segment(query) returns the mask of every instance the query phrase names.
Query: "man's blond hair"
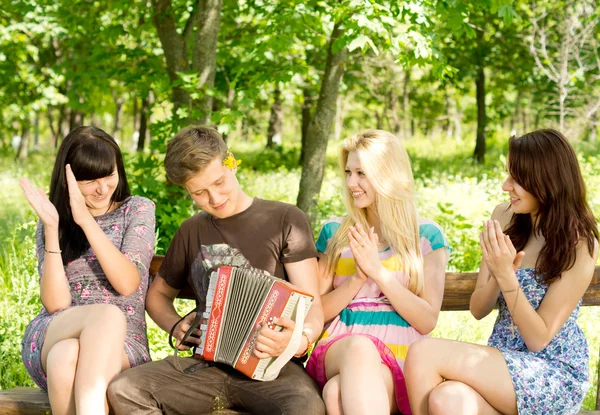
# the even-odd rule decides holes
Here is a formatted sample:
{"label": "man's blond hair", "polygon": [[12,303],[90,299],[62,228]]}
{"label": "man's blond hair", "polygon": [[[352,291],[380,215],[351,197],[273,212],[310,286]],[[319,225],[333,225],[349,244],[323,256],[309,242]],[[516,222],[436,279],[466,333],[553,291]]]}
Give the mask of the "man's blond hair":
{"label": "man's blond hair", "polygon": [[168,179],[173,183],[182,186],[192,177],[203,170],[211,162],[216,158],[224,159],[227,152],[227,146],[222,137],[215,129],[203,126],[191,126],[183,129],[172,139],[167,144],[166,154],[164,163]]}

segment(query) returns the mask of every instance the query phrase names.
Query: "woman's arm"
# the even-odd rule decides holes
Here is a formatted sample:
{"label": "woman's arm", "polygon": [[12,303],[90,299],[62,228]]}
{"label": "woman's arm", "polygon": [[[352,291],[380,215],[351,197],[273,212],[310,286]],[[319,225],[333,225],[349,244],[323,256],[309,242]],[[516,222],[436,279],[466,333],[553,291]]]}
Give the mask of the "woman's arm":
{"label": "woman's arm", "polygon": [[[492,277],[486,263],[482,259],[476,283],[476,287],[470,298],[470,313],[478,320],[484,318],[492,311],[496,304],[500,293],[500,289],[495,278]],[[508,210],[508,204],[504,203],[497,206],[494,210],[491,217],[492,220],[499,220],[503,230],[507,227],[512,216],[512,211]],[[483,248],[483,239],[480,235],[480,243]]]}
{"label": "woman's arm", "polygon": [[578,244],[574,267],[563,273],[559,279],[550,285],[537,312],[531,305],[520,287],[510,260],[512,256],[510,239],[503,234],[499,222],[489,224],[487,229],[489,236],[484,257],[493,273],[504,296],[509,310],[528,349],[533,352],[541,351],[549,344],[556,334],[563,326],[586,291],[593,276],[595,265],[598,255],[598,243],[596,240],[593,253],[588,252],[587,244],[583,241]]}
{"label": "woman's arm", "polygon": [[69,165],[66,165],[66,173],[72,214],[74,220],[82,229],[101,266],[104,273],[115,290],[120,294],[126,296],[132,294],[138,287],[140,283],[140,277],[135,265],[128,259],[124,255],[107,237],[87,208],[85,201],[77,185],[76,179],[71,170]]}
{"label": "woman's arm", "polygon": [[495,278],[492,277],[486,265],[482,260],[477,278],[475,289],[471,296],[469,307],[471,313],[475,319],[480,320],[488,315],[492,311],[496,304],[500,293],[500,289]]}
{"label": "woman's arm", "polygon": [[52,314],[70,306],[72,300],[69,286],[60,252],[58,232],[57,228],[44,226],[44,241],[41,254],[38,249],[38,255],[43,255],[43,259],[40,284],[40,298],[48,313]]}
{"label": "woman's arm", "polygon": [[367,280],[367,276],[357,267],[357,272],[345,280],[341,285],[334,289],[333,284],[334,274],[327,275],[327,257],[324,253],[319,253],[319,279],[321,287],[321,300],[323,308],[324,321],[328,322],[335,318],[350,302],[356,295]]}
{"label": "woman's arm", "polygon": [[40,298],[45,308],[51,314],[59,310],[69,307],[71,303],[71,295],[63,264],[59,242],[59,233],[58,229],[59,219],[56,209],[42,189],[36,189],[28,179],[21,179],[20,184],[27,200],[41,220],[36,232],[36,248],[38,260],[38,268],[40,275]]}
{"label": "woman's arm", "polygon": [[421,334],[428,334],[436,327],[443,298],[445,282],[445,270],[448,256],[446,248],[440,248],[430,253],[423,258],[424,276],[424,288],[418,296],[405,287],[392,273],[383,268],[378,276],[374,278],[381,290],[386,296],[395,310],[414,328]]}

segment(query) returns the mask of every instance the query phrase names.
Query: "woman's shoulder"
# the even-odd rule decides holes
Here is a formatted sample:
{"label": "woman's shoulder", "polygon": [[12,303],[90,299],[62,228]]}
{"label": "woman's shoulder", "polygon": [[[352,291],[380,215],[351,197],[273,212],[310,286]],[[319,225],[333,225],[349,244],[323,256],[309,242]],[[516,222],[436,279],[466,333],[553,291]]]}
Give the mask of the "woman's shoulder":
{"label": "woman's shoulder", "polygon": [[438,234],[438,233],[443,235],[443,230],[441,226],[436,222],[432,220],[425,218],[419,217],[418,219],[419,233],[421,237],[426,236],[429,234]]}
{"label": "woman's shoulder", "polygon": [[426,218],[418,217],[419,234],[422,242],[426,241],[429,246],[429,250],[435,250],[444,247],[449,247],[448,243],[442,228],[439,224],[432,220]]}
{"label": "woman's shoulder", "polygon": [[325,233],[331,236],[335,233],[340,226],[342,222],[344,219],[344,217],[332,217],[324,222],[321,228],[321,233]]}
{"label": "woman's shoulder", "polygon": [[345,217],[336,217],[328,219],[322,226],[316,243],[317,250],[323,254],[327,248],[329,241],[338,230],[344,218]]}
{"label": "woman's shoulder", "polygon": [[155,205],[153,201],[145,197],[141,196],[131,196],[125,201],[123,203],[121,207],[130,208],[128,209],[133,209],[138,212],[142,210],[148,209],[155,210]]}

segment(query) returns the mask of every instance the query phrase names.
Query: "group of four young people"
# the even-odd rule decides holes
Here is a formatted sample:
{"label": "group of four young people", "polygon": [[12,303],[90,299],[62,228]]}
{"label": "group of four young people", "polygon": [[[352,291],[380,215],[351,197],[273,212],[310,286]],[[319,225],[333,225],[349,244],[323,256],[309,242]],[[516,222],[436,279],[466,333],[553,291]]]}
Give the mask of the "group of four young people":
{"label": "group of four young people", "polygon": [[[574,151],[564,136],[553,130],[539,130],[508,141],[507,178],[502,187],[511,200],[497,207],[481,232],[482,260],[475,290],[471,298],[471,311],[477,319],[487,316],[497,303],[500,311],[488,346],[427,338],[436,325],[442,301],[449,246],[438,224],[418,216],[410,160],[400,140],[386,131],[365,130],[344,141],[340,150],[340,170],[345,173],[344,200],[348,214],[324,223],[315,245],[307,216],[293,205],[251,197],[243,191],[236,177],[237,164],[220,135],[212,127],[186,127],[168,143],[164,164],[170,181],[185,188],[201,211],[183,222],[175,234],[156,278],[148,288],[148,271],[155,244],[154,204],[148,199],[130,195],[120,150],[112,137],[95,127],[79,127],[70,133],[59,148],[48,196],[25,179],[20,180],[26,197],[40,218],[36,236],[43,309],[27,328],[23,342],[23,362],[37,385],[48,392],[53,414],[106,414],[110,407],[118,414],[193,414],[234,407],[255,414],[449,414],[576,414],[589,385],[587,340],[576,323],[579,305],[592,277],[598,249],[596,223],[586,201],[585,188]],[[250,265],[286,280],[315,297],[302,329],[302,341],[295,356],[272,382],[256,382],[225,365],[189,358],[150,362],[143,310],[162,328],[181,340],[194,316],[181,320],[173,304],[180,289],[202,278],[208,264],[234,252],[243,255]],[[282,330],[260,327],[254,354],[260,358],[280,355],[290,340],[295,322],[281,317],[276,323]],[[306,363],[302,360],[314,341],[315,347]],[[199,345],[198,329],[188,340]]]}

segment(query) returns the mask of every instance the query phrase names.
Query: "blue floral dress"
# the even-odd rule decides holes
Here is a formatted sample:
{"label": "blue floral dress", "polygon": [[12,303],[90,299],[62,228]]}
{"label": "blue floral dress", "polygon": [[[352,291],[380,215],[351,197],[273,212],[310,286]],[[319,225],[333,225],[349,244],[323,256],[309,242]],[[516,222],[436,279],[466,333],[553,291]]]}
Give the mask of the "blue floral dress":
{"label": "blue floral dress", "polygon": [[[123,296],[113,289],[91,247],[81,256],[65,265],[65,273],[69,284],[72,300],[71,307],[101,303],[117,305],[124,314],[127,322],[127,329],[124,349],[128,357],[131,367],[150,361],[145,320],[145,297],[148,286],[149,268],[153,256],[155,240],[155,204],[147,198],[133,196],[128,199],[117,209],[104,215],[95,217],[97,223],[113,243],[136,267],[140,276],[140,285],[134,293],[128,296]],[[51,322],[62,310],[51,314],[43,307],[40,312],[30,323],[26,329],[22,343],[22,359],[27,370],[35,383],[43,390],[47,391],[47,378],[42,367],[41,354],[47,329]],[[43,227],[40,221],[36,234],[36,248],[38,260],[38,270],[41,278],[44,259],[44,248]]]}
{"label": "blue floral dress", "polygon": [[[581,300],[568,319],[545,349],[538,352],[529,351],[516,326],[512,329],[512,318],[503,295],[499,295],[499,313],[487,345],[498,348],[506,360],[516,393],[518,411],[519,415],[549,415],[578,414],[589,385],[589,358],[587,341],[583,332],[576,322]],[[548,285],[538,280],[533,268],[518,269],[516,274],[523,292],[534,309],[538,309],[548,289]]]}

